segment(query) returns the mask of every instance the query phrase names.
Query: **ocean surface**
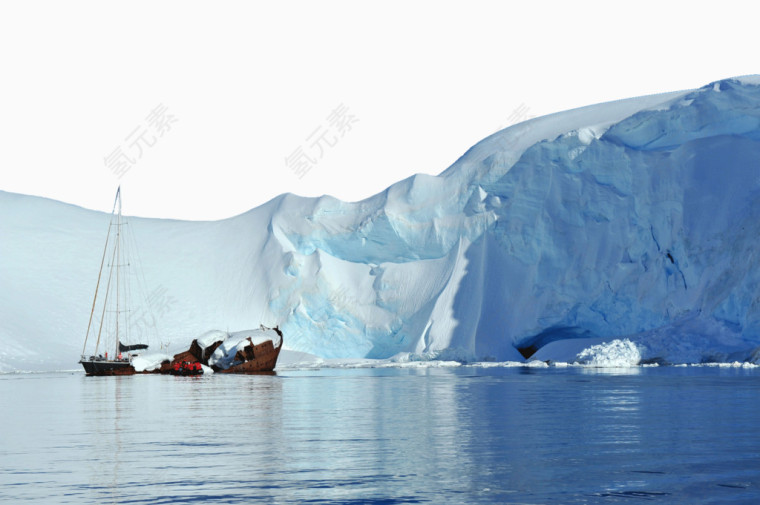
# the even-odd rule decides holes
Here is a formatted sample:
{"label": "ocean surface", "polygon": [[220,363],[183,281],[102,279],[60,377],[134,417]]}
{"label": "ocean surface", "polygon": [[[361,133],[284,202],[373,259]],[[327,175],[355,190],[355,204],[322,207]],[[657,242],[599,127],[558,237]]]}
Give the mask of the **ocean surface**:
{"label": "ocean surface", "polygon": [[144,504],[195,503],[307,503],[311,504],[408,503],[497,503],[534,504],[679,503],[702,504],[760,503],[760,369],[672,367],[620,369],[550,368],[488,368],[466,366],[443,368],[388,368],[279,371],[276,375],[180,377],[165,376],[85,377],[82,373],[0,374],[0,503]]}

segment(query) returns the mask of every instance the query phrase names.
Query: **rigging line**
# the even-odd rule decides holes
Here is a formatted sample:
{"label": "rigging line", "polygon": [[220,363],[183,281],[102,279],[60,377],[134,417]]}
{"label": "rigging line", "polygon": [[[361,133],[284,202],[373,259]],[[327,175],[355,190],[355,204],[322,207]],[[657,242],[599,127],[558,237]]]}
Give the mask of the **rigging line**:
{"label": "rigging line", "polygon": [[114,247],[114,251],[112,255],[111,266],[109,271],[109,275],[107,284],[106,289],[106,293],[103,305],[103,310],[101,316],[100,324],[98,332],[98,337],[96,342],[95,353],[97,354],[98,349],[102,331],[103,324],[105,317],[105,313],[108,301],[108,297],[110,290],[110,285],[113,272],[113,268],[114,258],[116,251],[117,247]]}
{"label": "rigging line", "polygon": [[96,285],[95,295],[94,296],[89,320],[84,344],[82,352],[83,356],[85,352],[93,318],[99,287],[100,282],[105,258],[110,237],[112,222],[109,222],[109,226],[106,240],[102,257],[100,268]]}
{"label": "rigging line", "polygon": [[129,222],[125,219],[121,222],[125,226],[123,234],[123,251],[122,253],[124,264],[125,279],[123,283],[123,297],[124,327],[123,332],[124,336],[123,340],[127,343],[132,342],[131,333],[131,324],[130,317],[133,297],[132,296],[132,275],[130,261],[130,248],[129,243],[130,235],[127,231]]}
{"label": "rigging line", "polygon": [[[143,268],[144,263],[141,258],[138,243],[135,223],[131,221],[126,224],[128,224],[130,233],[125,233],[125,254],[128,255],[129,271],[135,280],[135,285],[130,287],[130,296],[132,296],[132,291],[136,290],[135,296],[143,309],[138,313],[142,314],[144,323],[138,336],[148,341],[142,343],[151,343],[160,342],[155,324],[155,315],[153,311],[153,305],[149,297],[148,285]],[[149,324],[144,319],[150,317],[153,321],[153,325]]]}

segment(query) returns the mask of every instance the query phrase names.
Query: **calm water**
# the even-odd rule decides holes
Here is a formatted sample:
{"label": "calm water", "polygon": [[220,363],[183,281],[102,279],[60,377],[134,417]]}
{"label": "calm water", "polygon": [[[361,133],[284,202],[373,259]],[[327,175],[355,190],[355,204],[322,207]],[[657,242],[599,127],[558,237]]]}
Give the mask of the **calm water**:
{"label": "calm water", "polygon": [[306,503],[317,504],[362,503],[760,503],[760,371],[706,368],[655,368],[615,374],[576,369],[490,369],[465,367],[444,369],[370,369],[279,372],[276,376],[213,376],[194,378],[155,376],[87,378],[80,374],[0,375],[0,503]]}

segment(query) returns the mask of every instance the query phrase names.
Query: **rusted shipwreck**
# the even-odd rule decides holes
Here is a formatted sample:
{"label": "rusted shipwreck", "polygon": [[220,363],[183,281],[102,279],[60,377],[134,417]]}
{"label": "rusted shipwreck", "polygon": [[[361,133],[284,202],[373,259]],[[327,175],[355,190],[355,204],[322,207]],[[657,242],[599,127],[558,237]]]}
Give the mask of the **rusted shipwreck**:
{"label": "rusted shipwreck", "polygon": [[[242,342],[232,347],[231,351],[225,352],[218,352],[225,343],[226,339],[218,339],[207,345],[201,345],[198,338],[193,340],[188,350],[174,355],[171,361],[164,361],[158,371],[163,374],[170,374],[177,369],[178,364],[181,369],[185,363],[199,363],[210,368],[216,373],[225,373],[248,374],[273,372],[283,343],[283,335],[279,327],[270,329],[280,338],[276,345],[272,338],[255,343],[250,335]],[[262,328],[262,330],[269,330],[270,328]]]}

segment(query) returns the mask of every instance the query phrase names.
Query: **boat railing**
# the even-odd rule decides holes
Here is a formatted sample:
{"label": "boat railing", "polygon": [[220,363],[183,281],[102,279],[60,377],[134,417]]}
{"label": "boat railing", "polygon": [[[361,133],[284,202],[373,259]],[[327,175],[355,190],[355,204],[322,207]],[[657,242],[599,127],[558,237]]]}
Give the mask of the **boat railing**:
{"label": "boat railing", "polygon": [[96,355],[85,355],[83,354],[80,361],[100,361],[123,362],[131,362],[130,356],[119,358],[114,359],[110,359],[110,360],[102,355],[94,356]]}

